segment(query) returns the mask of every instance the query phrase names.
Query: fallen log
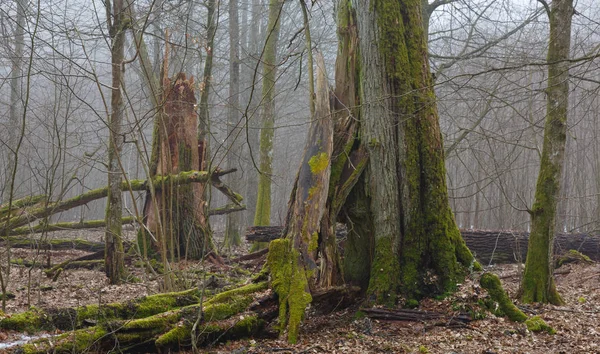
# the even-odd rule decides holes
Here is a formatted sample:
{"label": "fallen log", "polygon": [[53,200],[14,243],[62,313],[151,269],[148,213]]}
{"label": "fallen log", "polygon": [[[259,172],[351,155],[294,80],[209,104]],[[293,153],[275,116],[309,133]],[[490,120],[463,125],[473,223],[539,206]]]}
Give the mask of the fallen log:
{"label": "fallen log", "polygon": [[[63,201],[47,203],[47,205],[29,209],[24,213],[11,218],[8,222],[2,224],[0,230],[0,234],[5,234],[9,232],[13,229],[27,224],[36,219],[39,219],[86,204],[92,201],[106,197],[108,193],[108,186],[103,188],[95,189]],[[154,188],[158,188],[162,185],[180,185],[192,183],[206,183],[217,184],[219,188],[224,189],[218,177],[234,172],[235,168],[230,170],[216,170],[211,172],[205,171],[186,171],[175,175],[155,176],[152,180],[152,184]],[[141,191],[148,190],[150,185],[147,180],[131,180],[122,182],[121,186],[121,190],[126,191],[130,190],[135,191]],[[239,203],[239,195],[229,196]]]}
{"label": "fallen log", "polygon": [[42,239],[44,240],[30,238],[10,236],[5,238],[0,238],[0,246],[5,247],[9,244],[13,248],[25,248],[53,250],[68,250],[73,249],[92,252],[104,251],[105,246],[103,242],[90,241],[81,239]]}
{"label": "fallen log", "polygon": [[410,321],[417,322],[435,320],[444,320],[447,324],[464,323],[472,322],[472,318],[467,313],[460,313],[457,315],[448,316],[440,313],[413,309],[394,309],[372,308],[362,310],[369,318],[373,319],[393,321]]}
{"label": "fallen log", "polygon": [[[192,347],[192,337],[198,346],[250,336],[258,333],[278,315],[277,299],[271,291],[265,295],[268,285],[266,281],[247,285],[217,294],[201,302],[202,291],[197,288],[182,292],[153,295],[125,303],[118,303],[100,306],[92,305],[68,309],[33,309],[24,313],[12,315],[0,315],[0,328],[36,332],[42,329],[47,330],[61,329],[70,331],[51,338],[42,338],[22,346],[23,351],[29,353],[64,353],[93,351],[106,352],[117,345],[122,352],[168,352]],[[353,288],[336,288],[316,293],[315,301],[318,306],[321,301],[339,304],[341,299],[358,293]]]}
{"label": "fallen log", "polygon": [[[106,222],[103,218],[102,220],[81,221],[71,222],[63,222],[52,224],[48,224],[40,223],[34,226],[25,226],[16,228],[7,232],[7,234],[11,236],[18,235],[24,235],[58,231],[73,230],[89,229],[102,228],[106,226]],[[132,224],[136,221],[134,217],[124,217],[122,220],[122,224]]]}
{"label": "fallen log", "polygon": [[[508,263],[525,262],[527,251],[529,233],[521,231],[464,230],[460,231],[468,247],[482,264],[499,263]],[[600,261],[600,235],[580,233],[565,234],[561,233],[556,235],[555,239],[554,250],[555,255],[561,255],[572,249],[576,250],[596,261]],[[281,238],[282,226],[254,226],[247,228],[246,240],[250,242],[269,242],[275,239]],[[337,227],[336,232],[337,238],[344,238],[345,230]]]}

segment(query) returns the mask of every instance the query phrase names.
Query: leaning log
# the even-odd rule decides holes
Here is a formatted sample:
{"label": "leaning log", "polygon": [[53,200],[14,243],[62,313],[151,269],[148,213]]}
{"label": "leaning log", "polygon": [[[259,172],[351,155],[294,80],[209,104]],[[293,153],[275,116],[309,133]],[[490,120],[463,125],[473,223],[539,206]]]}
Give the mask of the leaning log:
{"label": "leaning log", "polygon": [[[72,198],[62,201],[49,203],[43,206],[26,209],[27,212],[13,217],[7,222],[2,223],[0,229],[0,235],[4,235],[13,229],[27,224],[36,219],[39,219],[86,204],[92,201],[106,197],[108,193],[108,187],[98,188]],[[148,190],[151,184],[155,188],[162,186],[182,185],[192,183],[220,183],[218,177],[236,171],[234,170],[228,170],[226,171],[216,170],[211,172],[205,171],[191,171],[183,172],[173,175],[155,176],[149,184],[147,180],[131,180],[122,182],[121,189],[124,191],[130,190],[135,191],[141,191]]]}
{"label": "leaning log", "polygon": [[[527,252],[529,233],[521,231],[464,230],[460,231],[468,247],[482,264],[495,264],[524,262]],[[579,251],[594,261],[600,261],[600,235],[580,233],[561,234],[555,236],[554,255],[560,255],[572,249]],[[247,228],[246,240],[250,242],[268,242],[282,237],[283,226],[256,226]],[[337,228],[336,235],[340,238],[344,238],[346,231],[341,228]]]}

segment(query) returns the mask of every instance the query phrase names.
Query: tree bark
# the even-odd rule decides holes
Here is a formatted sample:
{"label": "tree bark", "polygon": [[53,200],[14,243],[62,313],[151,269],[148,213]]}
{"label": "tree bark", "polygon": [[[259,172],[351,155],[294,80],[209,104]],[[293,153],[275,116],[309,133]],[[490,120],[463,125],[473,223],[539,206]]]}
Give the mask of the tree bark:
{"label": "tree bark", "polygon": [[114,0],[112,9],[107,8],[107,14],[112,15],[107,19],[111,41],[112,86],[111,95],[111,112],[108,125],[109,129],[108,168],[108,189],[106,213],[106,224],[105,240],[106,244],[105,259],[105,272],[111,284],[117,284],[121,282],[124,275],[124,256],[122,240],[122,195],[121,191],[122,171],[120,164],[120,157],[124,142],[122,131],[124,108],[121,90],[121,86],[123,78],[123,68],[126,22],[124,0]]}
{"label": "tree bark", "polygon": [[275,84],[277,76],[277,45],[279,37],[280,25],[280,16],[282,12],[284,0],[270,0],[269,5],[269,13],[263,59],[262,116],[262,124],[260,136],[260,171],[256,207],[254,221],[254,225],[266,226],[270,224],[271,204],[271,188],[273,147],[275,116],[275,104],[274,100],[275,88]]}
{"label": "tree bark", "polygon": [[569,94],[569,59],[571,35],[571,21],[574,10],[572,0],[554,0],[551,5],[550,18],[550,34],[548,52],[548,86],[546,91],[547,101],[547,107],[543,146],[534,204],[531,211],[531,232],[525,269],[521,287],[521,300],[526,303],[535,302],[561,304],[564,302],[556,290],[553,275],[552,249],[556,223],[555,221],[557,204],[560,193],[560,189],[564,159],[566,139],[568,100]]}
{"label": "tree bark", "polygon": [[[239,165],[241,154],[241,126],[239,101],[240,75],[240,53],[239,49],[240,45],[239,16],[239,2],[236,0],[229,0],[229,77],[228,120],[227,140],[228,144],[226,154],[227,164],[227,168],[234,168]],[[241,213],[229,213],[226,218],[225,240],[226,246],[239,246],[241,242],[240,230],[241,230]],[[239,185],[241,181],[239,177],[230,175],[228,180],[229,184],[234,184]]]}
{"label": "tree bark", "polygon": [[271,284],[279,299],[279,316],[280,330],[287,330],[289,343],[296,343],[300,323],[303,317],[306,306],[312,301],[311,293],[316,290],[319,277],[316,260],[319,247],[319,234],[328,196],[331,167],[330,162],[333,149],[333,122],[331,117],[329,95],[323,57],[318,55],[317,94],[315,105],[315,115],[312,120],[302,160],[291,195],[284,231],[285,238],[270,243],[267,264],[272,280]]}
{"label": "tree bark", "polygon": [[[184,185],[176,185],[163,180],[163,184],[155,192],[155,197],[146,203],[144,210],[147,228],[156,236],[157,242],[153,244],[155,249],[162,253],[168,252],[171,260],[183,258],[201,258],[205,254],[213,250],[206,209],[207,204],[204,198],[204,184]],[[173,80],[168,79],[163,83],[164,99],[164,110],[159,130],[160,148],[157,175],[161,176],[201,169],[204,164],[198,150],[197,118],[194,106],[196,102],[193,77],[188,80],[185,74],[181,73]]]}

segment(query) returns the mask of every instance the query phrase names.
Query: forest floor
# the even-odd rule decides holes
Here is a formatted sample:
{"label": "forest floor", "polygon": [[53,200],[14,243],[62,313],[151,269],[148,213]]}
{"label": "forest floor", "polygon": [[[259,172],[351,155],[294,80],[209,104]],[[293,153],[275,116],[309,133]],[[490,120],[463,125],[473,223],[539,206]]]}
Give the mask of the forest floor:
{"label": "forest floor", "polygon": [[[567,305],[562,306],[522,306],[526,313],[540,315],[557,333],[553,335],[529,332],[524,324],[515,323],[482,311],[476,303],[487,295],[478,284],[479,273],[469,276],[454,295],[441,300],[424,299],[418,309],[446,314],[447,318],[461,311],[469,311],[477,317],[483,317],[462,326],[451,326],[445,321],[436,320],[416,322],[375,320],[364,316],[360,310],[360,304],[328,313],[319,313],[309,308],[298,345],[290,345],[282,339],[258,338],[221,343],[205,349],[210,353],[491,353],[600,353],[600,265],[567,264],[556,270],[557,286]],[[15,296],[7,301],[6,314],[24,312],[29,306],[44,307],[71,307],[89,304],[119,302],[159,292],[159,280],[134,262],[129,262],[130,281],[120,286],[108,285],[102,269],[67,269],[54,281],[46,276],[41,269],[13,265],[7,291]],[[217,274],[209,286],[226,289],[244,281],[260,269],[260,262],[251,261],[241,265],[220,265],[185,262],[175,265],[181,271],[195,269],[196,278],[187,278],[188,284],[195,286],[208,280],[203,274]],[[12,249],[12,259],[33,260],[37,253],[37,262],[56,264],[88,253],[76,250],[44,251],[37,252],[24,249]],[[499,275],[505,288],[513,298],[517,292],[520,276],[520,266],[512,264],[489,267],[485,269]],[[0,330],[0,353],[9,352],[5,345],[26,338],[26,334]],[[103,235],[100,231],[57,232],[60,238],[77,237],[100,241]],[[247,245],[233,252],[232,258],[247,253]]]}

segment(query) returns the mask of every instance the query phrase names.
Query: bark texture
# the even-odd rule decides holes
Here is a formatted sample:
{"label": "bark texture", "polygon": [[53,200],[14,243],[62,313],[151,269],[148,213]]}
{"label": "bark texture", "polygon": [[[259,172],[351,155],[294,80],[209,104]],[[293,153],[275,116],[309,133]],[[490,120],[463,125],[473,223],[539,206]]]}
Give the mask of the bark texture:
{"label": "bark texture", "polygon": [[[239,101],[240,77],[240,35],[238,14],[239,2],[235,0],[230,0],[229,3],[229,78],[228,118],[227,147],[227,168],[236,168],[239,164],[241,153],[241,143],[242,139],[241,132],[241,125]],[[227,215],[226,221],[225,240],[227,246],[239,246],[241,243],[240,231],[241,227],[241,213],[231,213]],[[229,184],[240,184],[240,178],[235,175],[230,175],[228,179]]]}
{"label": "bark texture", "polygon": [[291,195],[284,231],[285,238],[270,243],[267,264],[271,275],[272,285],[279,298],[279,320],[282,331],[287,329],[288,342],[296,343],[300,325],[306,306],[311,303],[319,275],[316,261],[319,248],[319,235],[328,195],[331,168],[330,164],[333,147],[333,123],[331,118],[329,97],[323,57],[318,55],[317,93],[315,104],[315,115],[312,120],[302,160]]}
{"label": "bark texture", "polygon": [[270,0],[269,5],[269,13],[263,59],[262,116],[262,124],[260,136],[260,171],[257,198],[254,221],[254,225],[270,225],[271,203],[271,189],[272,167],[273,144],[274,134],[275,112],[274,92],[277,75],[277,45],[279,37],[280,25],[280,16],[283,8],[284,0]]}
{"label": "bark texture", "polygon": [[555,229],[555,222],[557,203],[560,194],[560,190],[566,142],[567,116],[569,91],[569,58],[571,35],[571,20],[574,12],[572,0],[554,0],[551,5],[550,18],[550,34],[548,52],[548,86],[546,91],[547,101],[547,107],[543,146],[534,204],[531,211],[531,231],[525,270],[521,286],[521,300],[526,303],[537,302],[560,304],[564,302],[555,288],[553,276],[552,248]]}
{"label": "bark texture", "polygon": [[[122,130],[124,107],[121,89],[123,74],[123,68],[125,37],[125,32],[127,28],[126,8],[123,0],[115,0],[112,5],[112,9],[107,9],[107,13],[111,14],[111,18],[107,20],[111,39],[112,86],[111,95],[111,112],[108,125],[109,129],[108,168],[108,190],[106,212],[106,223],[105,242],[106,246],[105,257],[105,271],[107,276],[112,284],[120,283],[124,275],[124,256],[122,240],[122,195],[121,190],[122,172],[120,157],[124,142]],[[108,2],[106,6],[111,6]]]}
{"label": "bark texture", "polygon": [[[145,206],[146,223],[148,230],[154,234],[158,242],[155,246],[161,252],[169,252],[171,259],[188,258],[200,258],[206,253],[212,251],[212,246],[208,224],[206,206],[204,198],[205,184],[177,185],[163,179],[161,184],[155,192],[155,196]],[[159,131],[160,146],[157,170],[157,175],[162,176],[202,169],[204,164],[198,149],[198,137],[197,130],[198,122],[194,106],[196,102],[193,77],[188,80],[185,74],[181,73],[174,79],[163,82],[164,98],[164,110]]]}
{"label": "bark texture", "polygon": [[365,181],[367,194],[370,199],[370,210],[374,230],[374,254],[371,268],[369,292],[377,302],[392,304],[399,289],[408,299],[419,298],[426,294],[451,292],[464,274],[464,268],[473,265],[473,257],[461,237],[449,205],[445,176],[444,152],[428,61],[420,0],[355,0],[360,41],[361,75],[370,79],[361,81],[361,143],[369,149],[370,160]]}

